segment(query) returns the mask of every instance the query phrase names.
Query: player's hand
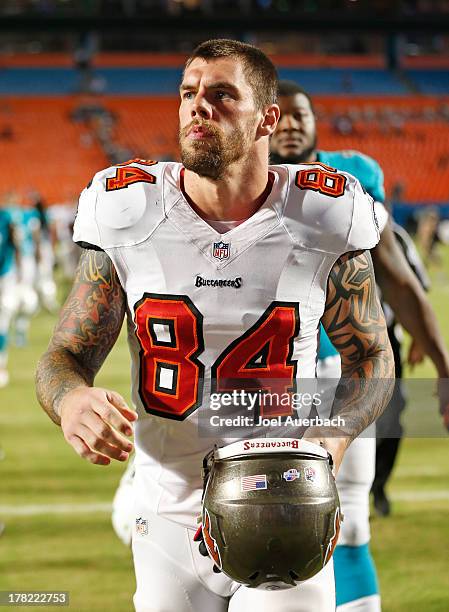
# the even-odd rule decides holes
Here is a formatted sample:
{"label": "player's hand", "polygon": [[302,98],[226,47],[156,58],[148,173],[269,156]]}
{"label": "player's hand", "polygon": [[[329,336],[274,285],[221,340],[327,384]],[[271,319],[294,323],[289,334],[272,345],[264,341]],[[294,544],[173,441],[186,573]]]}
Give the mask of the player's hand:
{"label": "player's hand", "polygon": [[407,359],[407,363],[413,371],[414,366],[421,363],[425,359],[425,354],[421,348],[416,342],[417,341],[413,340],[409,348]]}
{"label": "player's hand", "polygon": [[340,467],[344,454],[350,443],[350,438],[344,434],[344,432],[336,428],[316,427],[311,427],[305,431],[303,439],[323,447],[330,453],[333,461],[333,470],[334,476],[336,476]]}
{"label": "player's hand", "polygon": [[444,424],[447,430],[449,431],[449,378],[439,378],[437,385],[437,391],[439,399],[439,407],[441,415],[442,415]]}
{"label": "player's hand", "polygon": [[125,437],[133,434],[132,424],[137,418],[137,413],[128,407],[123,398],[116,392],[94,387],[79,387],[68,392],[64,397],[59,405],[58,410],[61,420],[61,426],[66,440],[81,457],[94,464],[103,465],[109,465],[112,459],[120,461],[126,461],[134,445]]}

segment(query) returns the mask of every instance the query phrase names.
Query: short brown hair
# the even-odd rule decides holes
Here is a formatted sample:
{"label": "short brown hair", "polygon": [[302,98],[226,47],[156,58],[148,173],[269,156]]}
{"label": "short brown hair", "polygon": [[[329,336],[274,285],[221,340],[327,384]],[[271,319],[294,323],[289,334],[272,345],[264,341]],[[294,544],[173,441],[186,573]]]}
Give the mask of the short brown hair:
{"label": "short brown hair", "polygon": [[186,69],[195,58],[201,58],[207,61],[210,60],[229,57],[237,57],[242,60],[244,73],[253,92],[255,104],[260,110],[276,102],[277,96],[277,92],[278,78],[276,69],[270,59],[260,50],[254,46],[234,40],[226,39],[213,39],[202,43],[196,48],[186,62]]}
{"label": "short brown hair", "polygon": [[314,107],[312,99],[309,93],[303,88],[294,81],[288,80],[280,80],[278,84],[278,91],[277,93],[278,97],[289,97],[298,94],[305,96],[309,103],[311,109],[314,114]]}

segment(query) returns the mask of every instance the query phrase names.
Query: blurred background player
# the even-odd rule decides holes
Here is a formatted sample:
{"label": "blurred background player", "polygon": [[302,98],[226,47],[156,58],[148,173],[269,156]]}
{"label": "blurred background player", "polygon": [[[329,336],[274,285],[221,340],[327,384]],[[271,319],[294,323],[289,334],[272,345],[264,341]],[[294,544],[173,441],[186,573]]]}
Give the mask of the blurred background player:
{"label": "blurred background player", "polygon": [[38,246],[38,252],[35,288],[38,294],[39,304],[49,312],[55,312],[58,307],[57,296],[57,289],[54,277],[54,270],[55,262],[54,247],[56,238],[54,225],[51,223],[48,211],[42,198],[38,192],[34,192],[29,195],[33,206],[38,216],[39,221]]}
{"label": "blurred background player", "polygon": [[18,304],[16,316],[14,320],[14,341],[16,346],[21,347],[27,345],[28,333],[31,319],[38,309],[38,297],[35,289],[40,251],[40,234],[41,228],[40,215],[29,198],[28,198],[15,207],[15,217],[14,221],[18,229],[20,239],[21,259],[21,264],[18,274],[18,282],[16,287]]}
{"label": "blurred background player", "polygon": [[[385,412],[376,422],[376,452],[375,475],[371,490],[373,497],[376,513],[381,516],[389,516],[391,509],[391,505],[385,491],[385,487],[391,475],[398,452],[403,433],[400,417],[407,400],[402,384],[403,364],[401,353],[403,334],[402,328],[396,319],[394,312],[386,301],[382,300],[383,309],[388,328],[388,332],[395,359],[395,370],[396,382],[394,394]],[[393,221],[391,225],[397,242],[400,246],[409,264],[425,291],[430,290],[430,281],[424,265],[411,237],[403,227]],[[413,340],[408,351],[407,361],[412,367],[423,360],[425,355],[417,343]]]}
{"label": "blurred background player", "polygon": [[6,386],[9,381],[9,374],[7,369],[9,334],[11,321],[17,309],[17,297],[16,290],[18,270],[21,266],[21,252],[17,228],[14,222],[14,214],[11,208],[11,194],[6,194],[0,206],[0,387]]}
{"label": "blurred background player", "polygon": [[55,262],[61,273],[64,282],[72,282],[81,250],[72,240],[73,228],[77,207],[77,200],[53,204],[47,212],[53,238]]}
{"label": "blurred background player", "polygon": [[[395,240],[388,222],[388,214],[382,204],[384,200],[383,173],[378,163],[371,158],[356,151],[325,151],[317,150],[316,120],[312,101],[307,92],[294,82],[280,81],[278,103],[282,112],[276,131],[271,140],[271,159],[273,163],[296,163],[319,162],[349,172],[358,178],[375,202],[375,210],[382,233],[381,243],[372,251],[375,269],[386,298],[390,300],[398,319],[402,319],[410,332],[421,340],[427,334],[426,350],[431,355],[441,377],[447,377],[449,372],[449,357],[441,341],[435,317],[419,283],[408,264]],[[356,440],[351,445],[346,454],[337,478],[337,482],[345,518],[334,557],[337,595],[338,610],[361,610],[368,612],[380,611],[380,598],[375,566],[369,548],[370,531],[369,526],[369,493],[375,472],[375,435],[373,429],[370,434]],[[340,358],[325,333],[321,329],[318,375],[322,378],[340,378]],[[391,287],[400,288],[406,296],[406,300],[393,299]],[[408,311],[412,303],[415,307],[411,316]],[[385,438],[396,434],[386,431]]]}

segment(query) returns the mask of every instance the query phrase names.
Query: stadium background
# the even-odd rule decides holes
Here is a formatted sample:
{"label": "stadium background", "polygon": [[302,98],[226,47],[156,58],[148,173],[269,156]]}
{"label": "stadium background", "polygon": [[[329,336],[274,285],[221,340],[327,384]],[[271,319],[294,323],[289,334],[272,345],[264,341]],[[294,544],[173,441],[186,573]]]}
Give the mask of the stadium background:
{"label": "stadium background", "polygon": [[[222,1],[90,0],[3,0],[0,6],[0,198],[25,199],[30,190],[39,190],[53,220],[74,218],[78,193],[98,169],[136,157],[158,159],[177,158],[177,88],[184,60],[196,43],[211,37],[235,37],[258,45],[272,56],[282,78],[294,79],[313,95],[318,116],[319,146],[324,149],[356,149],[375,157],[383,167],[388,201],[396,219],[414,232],[434,282],[430,297],[449,343],[449,248],[445,243],[448,227],[438,221],[449,219],[449,1],[387,1],[309,0],[304,2],[259,0]],[[130,610],[133,579],[130,555],[111,531],[108,509],[122,466],[103,469],[79,461],[37,405],[33,389],[33,375],[37,358],[44,350],[56,316],[42,311],[33,320],[28,346],[11,350],[9,387],[0,390],[0,443],[5,455],[0,464],[0,519],[7,526],[0,540],[0,590],[70,590],[73,610]],[[394,505],[393,516],[385,520],[373,519],[373,549],[378,565],[385,611],[426,610],[438,612],[449,610],[449,580],[447,571],[449,490],[448,442],[436,415],[437,407],[428,381],[424,393],[411,394],[409,414],[419,420],[424,412],[432,424],[432,438],[410,437],[405,441],[390,489]],[[116,389],[129,398],[128,352],[122,336],[97,381]],[[406,375],[421,380],[435,376],[428,361]],[[56,271],[61,300],[68,285],[61,265]]]}

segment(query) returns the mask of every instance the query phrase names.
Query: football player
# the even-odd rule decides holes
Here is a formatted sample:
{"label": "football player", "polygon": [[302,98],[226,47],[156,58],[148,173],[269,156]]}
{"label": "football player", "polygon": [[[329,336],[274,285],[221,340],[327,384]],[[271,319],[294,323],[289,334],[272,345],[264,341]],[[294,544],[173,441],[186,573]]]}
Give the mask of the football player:
{"label": "football player", "polygon": [[17,280],[17,270],[20,269],[21,261],[21,253],[18,232],[13,220],[13,214],[11,210],[11,199],[10,195],[6,195],[0,207],[0,387],[6,386],[9,381],[9,374],[7,369],[9,334],[11,320],[17,308],[17,304],[15,288]]}
{"label": "football player", "polygon": [[[100,171],[81,195],[73,239],[84,247],[74,284],[48,348],[37,366],[37,392],[40,403],[53,421],[60,425],[66,440],[82,458],[99,465],[127,460],[133,447],[128,439],[135,421],[135,527],[132,544],[137,585],[134,602],[137,611],[210,612],[258,610],[331,612],[335,607],[332,563],[305,583],[287,590],[268,592],[245,587],[212,570],[210,559],[202,557],[192,540],[201,506],[202,483],[200,468],[212,439],[198,435],[198,413],[206,414],[212,391],[222,391],[230,380],[245,387],[245,382],[262,377],[267,389],[278,380],[289,390],[315,374],[320,320],[342,356],[342,373],[353,385],[332,407],[342,426],[308,427],[303,439],[322,445],[332,454],[337,471],[347,446],[382,413],[393,389],[393,361],[384,319],[377,296],[369,250],[379,241],[372,200],[351,175],[318,164],[268,167],[269,140],[276,128],[279,115],[276,68],[257,48],[236,41],[218,40],[200,44],[186,63],[180,90],[180,143],[182,163],[136,160]],[[132,366],[134,412],[115,391],[94,387],[94,378],[117,338],[126,314]],[[230,435],[221,430],[211,442],[223,446]],[[382,382],[367,386],[366,378]]]}
{"label": "football player", "polygon": [[38,249],[39,255],[37,265],[35,288],[38,294],[40,304],[49,312],[55,312],[58,308],[56,284],[54,280],[53,273],[55,262],[54,251],[55,231],[50,222],[48,211],[39,193],[35,192],[30,195],[34,210],[37,214],[39,220]]}
{"label": "football player", "polygon": [[[406,404],[406,397],[401,380],[403,373],[403,362],[401,354],[403,335],[402,327],[398,323],[393,312],[387,303],[382,303],[395,362],[395,369],[396,383],[394,393],[386,410],[376,422],[376,463],[375,474],[371,489],[373,496],[374,507],[378,516],[389,516],[391,509],[391,504],[385,491],[385,487],[392,472],[398,452],[403,433],[403,429],[400,420],[401,414]],[[395,237],[415,275],[426,292],[430,290],[430,281],[423,263],[411,237],[404,228],[393,221],[392,226]],[[418,363],[422,362],[425,356],[417,343],[413,340],[408,351],[407,361],[412,367]]]}
{"label": "football player", "polygon": [[15,345],[21,348],[27,344],[29,327],[32,316],[38,311],[38,296],[35,288],[39,258],[40,233],[41,229],[39,214],[30,201],[26,199],[15,210],[15,221],[20,235],[21,265],[18,275],[18,282],[16,286],[18,306],[14,323],[15,333]]}
{"label": "football player", "polygon": [[[384,200],[383,172],[375,160],[357,151],[324,151],[317,148],[316,118],[311,97],[296,82],[280,81],[278,101],[281,113],[280,119],[270,144],[272,162],[277,163],[324,163],[350,173],[358,178],[363,186],[376,202],[376,212],[381,231],[381,241],[372,251],[375,272],[383,296],[392,307],[397,318],[431,357],[441,378],[446,379],[449,374],[449,357],[442,340],[433,311],[418,280],[411,269],[394,237],[385,208],[381,204]],[[375,437],[374,432],[369,436],[365,436],[352,443],[346,454],[337,479],[337,483],[345,518],[334,556],[338,610],[361,610],[368,612],[380,611],[380,600],[375,567],[369,549],[369,491],[374,478],[375,460]],[[322,332],[319,351],[319,375],[328,378],[340,378],[340,357],[326,334]],[[447,419],[449,410],[441,385],[441,409]]]}
{"label": "football player", "polygon": [[54,247],[56,264],[62,272],[64,279],[71,283],[73,281],[80,252],[80,247],[72,241],[73,228],[76,212],[76,202],[71,202],[56,204],[49,207],[47,211],[49,222],[52,229]]}

